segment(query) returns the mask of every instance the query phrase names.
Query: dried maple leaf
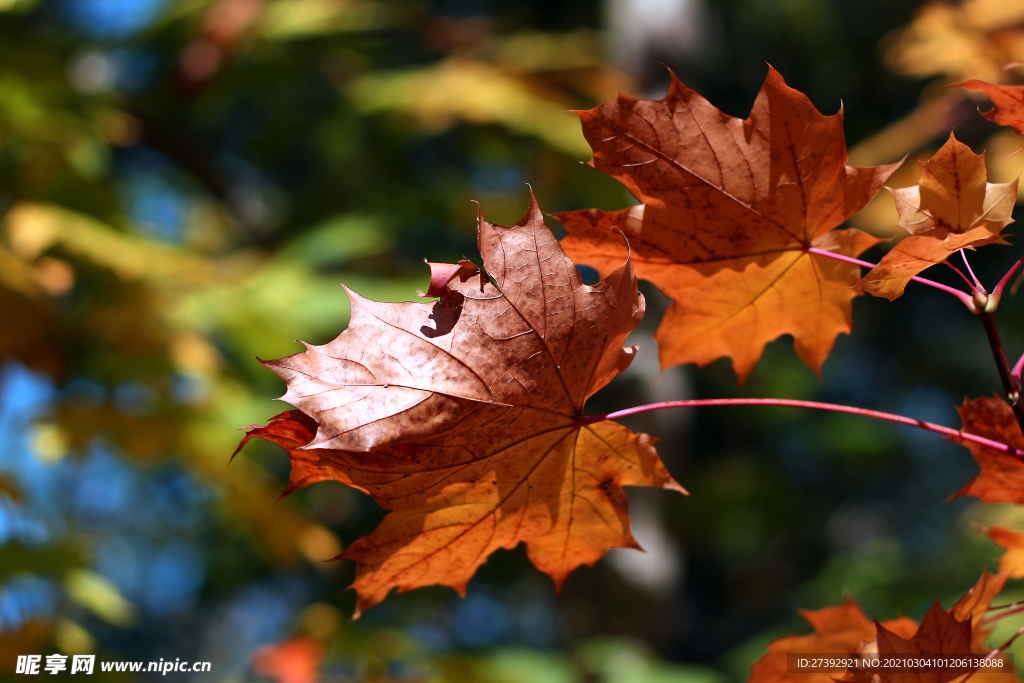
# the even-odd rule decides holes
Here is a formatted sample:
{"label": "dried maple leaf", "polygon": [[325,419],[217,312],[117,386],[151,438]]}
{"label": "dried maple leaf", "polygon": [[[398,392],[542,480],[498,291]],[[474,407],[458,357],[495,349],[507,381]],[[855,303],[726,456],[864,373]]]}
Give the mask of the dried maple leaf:
{"label": "dried maple leaf", "polygon": [[752,371],[766,343],[786,333],[793,335],[797,354],[818,373],[838,334],[851,330],[851,303],[859,267],[810,253],[811,247],[855,257],[878,240],[857,230],[832,231],[871,199],[898,164],[875,168],[848,167],[841,111],[831,117],[820,114],[805,95],[788,87],[776,71],[771,68],[747,121],[727,116],[674,77],[664,100],[638,100],[625,96],[580,114],[585,135],[595,153],[590,165],[622,182],[643,205],[616,212],[593,210],[557,214],[569,233],[562,243],[569,257],[607,274],[626,257],[619,230],[628,238],[638,276],[649,280],[674,300],[656,335],[662,368],[681,363],[704,364],[728,355],[741,381]]}
{"label": "dried maple leaf", "polygon": [[514,226],[492,225],[479,218],[478,241],[487,275],[468,262],[432,265],[431,294],[441,295],[436,303],[376,303],[350,292],[352,313],[348,328],[332,342],[283,359],[264,362],[288,383],[285,399],[302,413],[286,413],[250,434],[283,444],[293,456],[292,487],[328,478],[361,488],[391,512],[372,535],[358,540],[341,555],[357,562],[358,613],[382,600],[393,587],[401,591],[432,584],[448,585],[463,593],[471,576],[493,551],[525,542],[532,562],[561,585],[573,568],[596,561],[611,547],[639,547],[630,532],[623,485],[647,485],[682,490],[664,468],[648,435],[634,433],[612,421],[592,422],[582,415],[583,403],[629,364],[635,351],[621,346],[643,315],[644,303],[628,260],[596,286],[584,285],[574,264],[565,256],[534,201],[524,218]]}
{"label": "dried maple leaf", "polygon": [[902,295],[905,287],[912,277],[930,266],[941,263],[958,250],[1003,241],[1001,230],[1012,221],[1011,214],[1016,202],[1018,180],[1000,184],[988,183],[984,154],[975,154],[951,134],[947,142],[928,161],[919,161],[921,179],[919,185],[901,189],[891,189],[900,218],[899,225],[912,234],[899,242],[858,284],[863,291],[892,300]]}
{"label": "dried maple leaf", "polygon": [[[981,473],[953,495],[951,498],[967,495],[975,496],[987,503],[1006,502],[1024,504],[1024,462],[1012,456],[972,442],[957,441],[969,449],[981,469]],[[1019,449],[1024,449],[1024,438],[1010,406],[1000,397],[967,400],[958,408],[963,424],[963,431],[1004,443]]]}
{"label": "dried maple leaf", "polygon": [[995,526],[985,530],[987,535],[997,544],[1007,550],[998,560],[998,565],[1001,573],[1006,573],[1009,578],[1024,578],[1024,532],[1010,530]]}
{"label": "dried maple leaf", "polygon": [[960,87],[983,92],[992,100],[993,108],[987,111],[978,113],[1000,126],[1011,126],[1018,134],[1024,134],[1024,86],[999,85],[989,83],[975,79],[965,81],[957,83],[950,87]]}
{"label": "dried maple leaf", "polygon": [[[253,425],[244,428],[250,430],[240,442],[231,458],[238,454],[248,441],[253,438],[262,438],[282,446],[289,452],[291,466],[289,481],[282,497],[311,484],[327,480],[339,480],[344,474],[321,461],[317,451],[301,448],[313,440],[317,427],[316,421],[300,411],[292,410],[271,417],[267,426]],[[350,478],[342,482],[364,492],[367,492]]]}

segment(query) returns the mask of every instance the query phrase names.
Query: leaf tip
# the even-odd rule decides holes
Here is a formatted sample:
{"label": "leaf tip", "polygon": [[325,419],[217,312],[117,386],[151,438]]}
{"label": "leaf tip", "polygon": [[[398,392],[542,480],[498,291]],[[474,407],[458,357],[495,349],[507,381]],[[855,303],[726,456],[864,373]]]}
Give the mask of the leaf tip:
{"label": "leaf tip", "polygon": [[536,198],[535,194],[531,185],[528,183],[526,184],[530,194],[530,204],[526,212],[521,219],[517,222],[515,227],[522,227],[527,225],[532,222],[544,222],[543,213],[540,208]]}
{"label": "leaf tip", "polygon": [[559,574],[550,574],[551,577],[554,583],[555,593],[556,595],[560,595],[563,589],[565,584],[568,577],[568,573],[561,573]]}
{"label": "leaf tip", "polygon": [[670,490],[678,492],[684,495],[689,496],[689,492],[677,482],[674,478],[670,478],[668,482],[663,486],[666,490]]}

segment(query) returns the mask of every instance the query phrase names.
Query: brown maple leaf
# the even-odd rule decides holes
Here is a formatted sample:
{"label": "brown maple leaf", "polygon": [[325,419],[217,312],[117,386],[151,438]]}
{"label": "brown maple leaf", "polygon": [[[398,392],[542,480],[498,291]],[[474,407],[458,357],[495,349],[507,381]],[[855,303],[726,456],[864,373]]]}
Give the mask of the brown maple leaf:
{"label": "brown maple leaf", "polygon": [[[986,503],[1006,502],[1024,504],[1024,462],[1017,458],[973,442],[954,439],[968,448],[981,469],[981,473],[950,497],[953,498],[966,495],[976,496]],[[991,439],[1024,450],[1024,438],[1010,406],[1002,398],[995,397],[966,400],[958,409],[963,424],[962,431]]]}
{"label": "brown maple leaf", "polygon": [[644,302],[628,259],[598,285],[586,286],[546,225],[535,201],[516,226],[491,225],[479,217],[478,242],[487,274],[468,262],[432,265],[431,294],[441,295],[436,303],[377,303],[352,293],[350,326],[333,341],[284,359],[264,362],[288,383],[284,398],[302,413],[285,413],[268,426],[250,433],[285,445],[294,460],[290,487],[329,478],[363,489],[390,512],[374,533],[355,542],[341,556],[357,562],[358,613],[382,600],[393,587],[401,591],[432,584],[448,585],[463,593],[469,579],[493,551],[525,542],[530,559],[560,586],[575,567],[595,562],[611,547],[639,547],[630,532],[623,485],[646,485],[682,490],[663,467],[650,438],[610,421],[593,422],[582,415],[584,401],[630,364],[635,350],[621,346],[643,316]]}
{"label": "brown maple leaf", "polygon": [[901,240],[858,284],[863,291],[892,300],[902,295],[905,287],[912,277],[930,266],[941,263],[958,250],[999,242],[1005,243],[1000,233],[1005,226],[1012,222],[1011,214],[1016,202],[1018,180],[1000,184],[988,183],[984,153],[976,155],[951,133],[947,142],[927,161],[919,161],[921,180],[918,186],[890,190],[894,196],[899,217],[899,226],[913,234]]}
{"label": "brown maple leaf", "polygon": [[771,69],[747,120],[727,116],[673,76],[669,92],[663,100],[638,100],[624,96],[589,111],[580,112],[584,133],[595,153],[590,165],[622,182],[643,205],[616,212],[593,210],[557,214],[569,233],[562,243],[571,259],[593,266],[602,274],[609,272],[626,256],[618,230],[627,235],[638,276],[649,280],[674,300],[656,335],[662,367],[692,362],[702,365],[728,355],[741,381],[753,370],[767,342],[791,333],[799,356],[818,373],[838,334],[851,330],[851,287],[859,278],[859,267],[809,252],[814,248],[855,257],[878,240],[857,230],[832,231],[867,203],[897,165],[860,169],[848,166],[841,111],[831,117],[820,114],[805,95],[788,87],[775,69]]}
{"label": "brown maple leaf", "polygon": [[994,105],[992,109],[979,113],[986,118],[1001,126],[1010,126],[1019,134],[1024,134],[1024,86],[1000,85],[989,83],[974,79],[953,84],[949,87],[961,87],[971,90],[984,92],[991,100]]}
{"label": "brown maple leaf", "polygon": [[303,446],[313,441],[318,425],[314,419],[297,410],[283,412],[272,417],[267,426],[251,425],[245,428],[249,430],[240,442],[231,458],[238,454],[251,438],[262,438],[282,446],[289,452],[291,466],[289,480],[282,498],[299,489],[320,481],[331,480],[339,480],[352,487],[368,492],[349,477],[345,478],[344,470],[337,469],[322,461],[317,450],[303,450]]}

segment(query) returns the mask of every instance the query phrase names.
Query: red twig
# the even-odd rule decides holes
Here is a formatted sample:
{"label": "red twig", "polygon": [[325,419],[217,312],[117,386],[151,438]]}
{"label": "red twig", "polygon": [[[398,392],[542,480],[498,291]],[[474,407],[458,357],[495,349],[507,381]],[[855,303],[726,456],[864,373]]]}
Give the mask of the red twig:
{"label": "red twig", "polygon": [[923,429],[958,439],[974,442],[1024,461],[1024,452],[1006,444],[951,428],[899,415],[850,406],[792,399],[750,398],[734,398],[730,399],[702,399],[670,401],[639,406],[601,415],[585,417],[581,420],[584,425],[667,408],[724,406],[771,406],[804,408],[851,414],[874,418]]}
{"label": "red twig", "polygon": [[983,311],[978,316],[983,324],[1003,387],[1005,397],[1012,408],[1015,418],[1023,431],[1024,429],[1024,403],[1021,399],[1019,381],[1014,378],[1013,371],[1009,366],[998,331],[993,313]]}

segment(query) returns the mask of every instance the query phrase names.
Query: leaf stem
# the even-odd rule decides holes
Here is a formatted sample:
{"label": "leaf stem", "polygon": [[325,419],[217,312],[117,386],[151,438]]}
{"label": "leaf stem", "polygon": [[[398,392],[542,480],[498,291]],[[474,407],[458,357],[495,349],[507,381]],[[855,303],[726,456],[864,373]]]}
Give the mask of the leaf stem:
{"label": "leaf stem", "polygon": [[954,271],[967,285],[972,291],[978,291],[978,289],[974,283],[964,275],[962,271],[952,264],[947,261],[942,262]]}
{"label": "leaf stem", "polygon": [[1016,601],[1018,602],[1009,603],[1004,605],[994,606],[990,606],[987,611],[999,611],[1001,610],[1015,608],[1021,605],[1024,605],[1024,601]]}
{"label": "leaf stem", "polygon": [[960,249],[959,251],[966,268],[972,279],[976,288],[982,292],[986,293],[980,281],[974,273],[970,265],[965,252],[964,249]]}
{"label": "leaf stem", "polygon": [[[988,661],[1005,650],[1020,636],[1024,633],[1024,627],[1019,630],[1005,642],[987,655],[984,659],[984,661]],[[980,665],[973,668],[970,672],[960,683],[966,683],[973,675],[979,671]]]}
{"label": "leaf stem", "polygon": [[[976,312],[976,308],[973,298],[962,291],[922,277],[912,275],[911,280],[940,290],[951,294],[955,296],[973,312]],[[829,251],[811,247],[806,250],[810,253],[835,259],[862,266],[871,269],[876,268],[875,264]]]}
{"label": "leaf stem", "polygon": [[1024,255],[1016,261],[1000,280],[989,297],[990,304],[985,307],[993,312],[998,305],[1004,290],[1009,281],[1018,268],[1024,263]]}
{"label": "leaf stem", "polygon": [[1009,366],[1000,338],[993,313],[983,311],[978,316],[984,327],[1003,387],[1005,397],[1013,410],[1014,415],[1022,430],[1024,430],[1024,404],[1021,400],[1021,388],[1019,382],[1014,377],[1013,371]]}
{"label": "leaf stem", "polygon": [[1021,380],[1021,374],[1024,369],[1024,355],[1023,353],[1011,370],[1011,375],[1016,381],[1020,386]]}
{"label": "leaf stem", "polygon": [[721,398],[719,399],[700,399],[669,401],[639,406],[601,415],[584,417],[582,421],[584,425],[607,420],[612,420],[646,412],[670,408],[723,406],[769,406],[802,408],[844,413],[874,418],[923,429],[957,439],[973,442],[998,451],[1024,461],[1024,452],[1006,444],[951,428],[899,415],[845,405],[790,399],[756,398]]}
{"label": "leaf stem", "polygon": [[1005,612],[997,615],[985,618],[981,623],[984,624],[990,623],[1019,613],[1024,612],[1024,607],[1016,607]]}

